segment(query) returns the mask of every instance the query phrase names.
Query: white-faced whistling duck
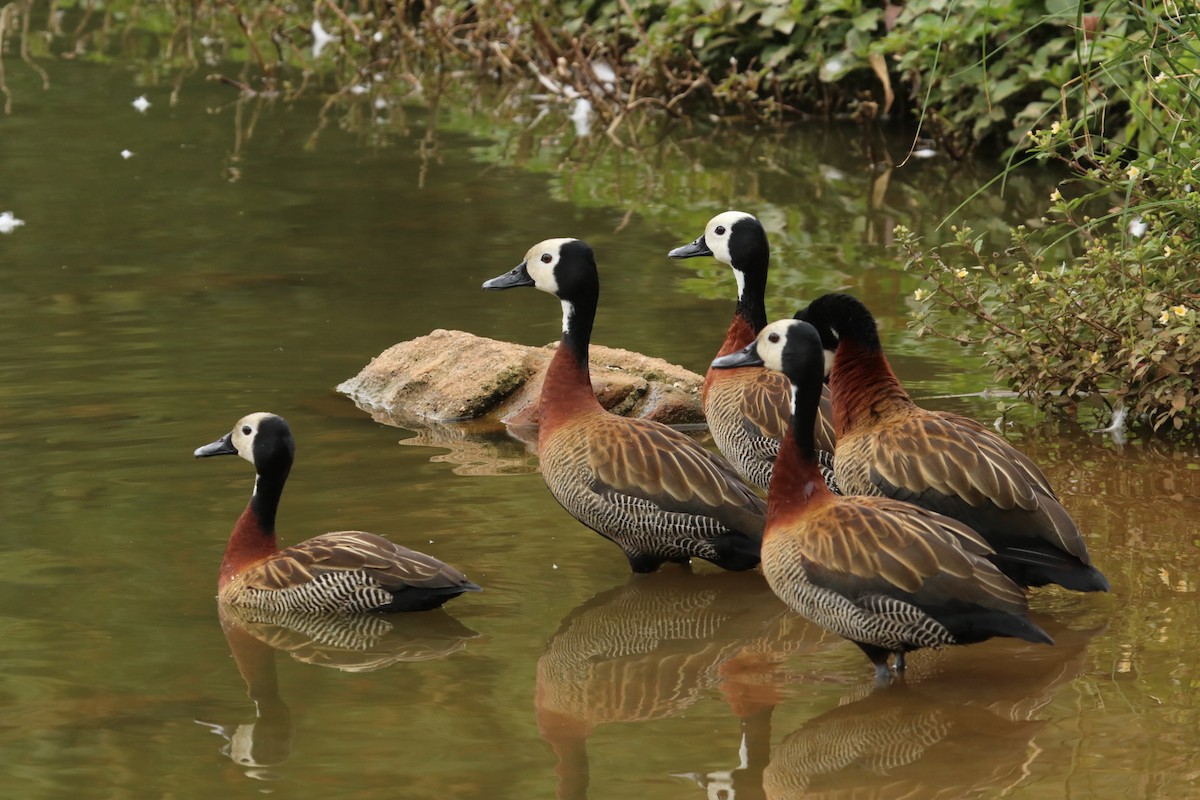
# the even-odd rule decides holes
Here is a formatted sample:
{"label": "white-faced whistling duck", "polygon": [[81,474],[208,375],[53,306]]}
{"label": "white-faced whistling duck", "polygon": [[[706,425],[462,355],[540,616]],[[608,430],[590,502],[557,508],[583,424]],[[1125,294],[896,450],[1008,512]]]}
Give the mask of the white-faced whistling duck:
{"label": "white-faced whistling duck", "polygon": [[1028,457],[980,423],[960,415],[923,409],[914,404],[890,367],[880,343],[876,322],[862,302],[844,293],[821,296],[795,315],[815,326],[827,351],[833,353],[830,381],[838,441],[835,466],[837,483],[846,493],[885,495],[961,520],[983,536],[995,552],[991,559],[1005,574],[1023,586],[1059,585],[1075,591],[1108,591],[1109,583],[1091,563],[1085,542],[1039,467]]}
{"label": "white-faced whistling duck", "polygon": [[[706,373],[702,393],[703,410],[716,445],[744,478],[765,490],[769,486],[771,470],[791,416],[791,387],[784,376],[762,368],[717,369],[710,366]],[[766,324],[765,295],[770,253],[766,233],[758,218],[740,211],[728,211],[711,218],[701,236],[689,244],[670,250],[669,257],[679,259],[710,255],[733,269],[738,291],[735,313],[716,357],[736,352],[751,343]],[[827,483],[834,487],[832,466],[835,440],[828,389],[823,383],[815,433]]]}
{"label": "white-faced whistling duck", "polygon": [[800,614],[857,644],[875,666],[877,684],[890,682],[889,657],[894,655],[897,672],[904,669],[904,653],[918,648],[973,643],[1002,635],[1052,644],[1050,637],[1028,619],[1025,592],[984,557],[993,551],[980,536],[960,521],[887,497],[839,496],[828,489],[821,477],[813,433],[825,361],[821,340],[813,327],[801,321],[785,320],[769,324],[747,348],[712,362],[722,368],[756,364],[783,372],[795,387],[792,431],[784,440],[773,473],[762,553],[762,572],[777,595]]}
{"label": "white-faced whistling duck", "polygon": [[541,472],[553,496],[575,518],[621,547],[634,572],[652,572],[667,561],[686,564],[691,557],[703,558],[725,569],[742,570],[757,566],[766,505],[726,462],[682,433],[655,421],[617,416],[604,410],[595,397],[590,378],[588,351],[599,295],[599,280],[593,250],[582,240],[564,238],[545,240],[531,248],[516,269],[483,283],[484,290],[532,286],[559,297],[563,310],[562,340],[548,367],[541,392],[538,449]]}
{"label": "white-faced whistling duck", "polygon": [[236,454],[255,465],[256,476],[253,496],[233,528],[219,572],[218,596],[221,601],[243,607],[323,613],[417,611],[435,608],[461,593],[481,590],[458,570],[433,557],[405,548],[377,535],[359,531],[342,531],[323,534],[281,550],[276,545],[275,523],[278,504],[294,459],[294,440],[288,423],[277,415],[259,412],[243,417],[226,436],[194,451],[195,458]]}

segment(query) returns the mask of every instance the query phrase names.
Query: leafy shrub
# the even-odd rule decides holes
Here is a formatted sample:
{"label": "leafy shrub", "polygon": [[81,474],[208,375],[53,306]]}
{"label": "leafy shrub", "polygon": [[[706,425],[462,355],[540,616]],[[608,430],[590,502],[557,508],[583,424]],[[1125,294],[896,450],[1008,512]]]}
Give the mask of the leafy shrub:
{"label": "leafy shrub", "polygon": [[[938,250],[923,251],[915,237],[902,229],[899,239],[909,258],[909,268],[936,284],[933,290],[919,290],[918,329],[982,347],[999,378],[1043,408],[1061,410],[1089,398],[1099,398],[1112,413],[1123,410],[1157,429],[1200,426],[1200,154],[1193,139],[1194,120],[1200,118],[1200,21],[1194,14],[1159,15],[1125,4],[1112,41],[1098,41],[1092,53],[1104,53],[1103,60],[1080,62],[1080,73],[1071,83],[1072,107],[1090,107],[1095,113],[1061,120],[1030,134],[1032,160],[1059,160],[1073,175],[1051,193],[1043,230],[1015,229],[1006,253],[991,252],[970,230],[956,231],[954,242]],[[1132,115],[1116,127],[1099,112],[1094,98],[1118,95],[1127,99]],[[965,318],[969,327],[948,334],[951,316]]]}

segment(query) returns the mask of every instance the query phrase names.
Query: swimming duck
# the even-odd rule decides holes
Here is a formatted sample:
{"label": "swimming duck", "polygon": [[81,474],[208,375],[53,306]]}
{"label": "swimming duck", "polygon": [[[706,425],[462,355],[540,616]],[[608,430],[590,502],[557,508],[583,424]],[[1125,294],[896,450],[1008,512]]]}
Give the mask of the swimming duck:
{"label": "swimming duck", "polygon": [[531,285],[558,297],[564,310],[561,343],[547,367],[540,399],[538,454],[543,477],[554,498],[576,519],[621,547],[634,572],[653,572],[665,562],[687,563],[691,557],[703,558],[725,569],[742,570],[757,566],[766,505],[725,461],[682,433],[655,421],[617,416],[605,410],[596,399],[590,379],[588,349],[599,297],[599,277],[592,248],[579,239],[557,238],[535,244],[516,268],[483,284],[484,289],[498,290]]}
{"label": "swimming duck", "polygon": [[903,671],[905,654],[914,649],[976,643],[994,637],[1016,637],[1032,642],[1053,643],[1048,635],[1028,619],[1025,592],[987,560],[992,551],[984,539],[960,521],[887,497],[840,496],[830,491],[822,480],[813,431],[825,361],[821,340],[813,326],[798,320],[784,320],[767,325],[750,346],[712,362],[718,369],[760,365],[785,373],[794,388],[793,419],[773,472],[762,552],[762,571],[776,594],[801,615],[854,642],[875,665],[876,681],[882,685],[891,681],[890,657],[898,673]]}
{"label": "swimming duck", "polygon": [[1108,581],[1091,563],[1086,545],[1074,521],[1059,501],[1043,472],[1032,460],[986,427],[964,416],[919,408],[909,397],[887,361],[879,339],[876,322],[863,303],[848,294],[826,294],[795,315],[813,324],[833,358],[830,379],[838,440],[835,467],[837,482],[847,493],[883,495],[909,502],[962,521],[981,534],[996,552],[992,559],[1017,584],[1034,587],[1055,584],[1077,591],[1108,591]]}
{"label": "swimming duck", "polygon": [[436,608],[457,595],[481,590],[458,570],[430,556],[395,544],[379,535],[360,531],[342,531],[323,534],[281,550],[276,546],[275,517],[283,488],[293,463],[295,446],[290,426],[281,416],[262,412],[245,415],[227,435],[194,451],[195,458],[237,454],[256,467],[254,494],[233,528],[219,572],[218,596],[221,601],[238,606],[280,611],[300,611],[328,613],[418,611]]}
{"label": "swimming duck", "polygon": [[[791,416],[791,388],[784,375],[760,368],[719,369],[709,366],[702,389],[702,407],[714,440],[721,451],[745,479],[765,490],[769,486],[771,470]],[[766,324],[765,296],[770,253],[766,232],[757,217],[741,211],[728,211],[712,217],[701,236],[689,244],[670,250],[668,257],[679,259],[710,255],[733,269],[738,289],[736,310],[717,358],[737,351],[750,344]],[[825,470],[827,482],[833,487],[834,434],[828,388],[823,384],[816,425],[816,442]]]}

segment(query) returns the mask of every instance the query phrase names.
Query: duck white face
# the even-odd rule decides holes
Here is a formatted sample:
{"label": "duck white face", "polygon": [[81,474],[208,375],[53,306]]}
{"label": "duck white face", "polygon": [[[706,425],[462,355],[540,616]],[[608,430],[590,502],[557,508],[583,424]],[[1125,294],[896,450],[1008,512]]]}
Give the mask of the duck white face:
{"label": "duck white face", "polygon": [[721,262],[734,268],[736,274],[740,284],[743,279],[740,270],[734,265],[731,251],[730,242],[734,225],[742,219],[753,219],[752,215],[738,211],[728,211],[717,215],[708,222],[705,230],[704,239],[714,258]]}
{"label": "duck white face", "polygon": [[235,454],[254,464],[255,441],[264,422],[268,420],[283,420],[276,415],[266,412],[256,412],[243,417],[228,434],[214,442],[196,449],[193,455],[198,458],[218,455]]}
{"label": "duck white face", "polygon": [[783,371],[783,357],[789,334],[794,326],[802,324],[795,320],[785,319],[768,324],[759,334],[754,345],[756,352],[764,367],[776,371]]}
{"label": "duck white face", "polygon": [[524,262],[527,273],[533,281],[536,288],[558,296],[559,288],[555,274],[555,270],[561,260],[561,250],[564,245],[577,240],[572,238],[556,238],[542,241],[530,248],[525,257]]}
{"label": "duck white face", "polygon": [[239,456],[251,463],[255,463],[254,454],[255,450],[254,446],[263,422],[268,419],[277,419],[276,415],[265,412],[256,412],[242,418],[234,427],[231,433],[231,441]]}
{"label": "duck white face", "polygon": [[[563,247],[580,241],[573,238],[556,238],[542,241],[530,248],[521,264],[509,272],[483,283],[482,288],[496,290],[524,286],[532,286],[560,298],[563,309],[563,332],[567,331],[574,312],[574,305],[570,300],[562,296],[556,271],[563,259]],[[586,245],[581,244],[586,251]]]}

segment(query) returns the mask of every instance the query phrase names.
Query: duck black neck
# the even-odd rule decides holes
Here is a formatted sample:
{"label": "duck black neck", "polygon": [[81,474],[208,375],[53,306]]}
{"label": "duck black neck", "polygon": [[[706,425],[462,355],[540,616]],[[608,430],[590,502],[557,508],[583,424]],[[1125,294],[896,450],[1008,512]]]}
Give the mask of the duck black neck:
{"label": "duck black neck", "polygon": [[563,301],[564,315],[564,326],[560,345],[569,351],[579,367],[586,372],[588,368],[588,352],[598,301],[598,292]]}
{"label": "duck black neck", "polygon": [[274,535],[276,515],[283,489],[291,466],[287,465],[280,469],[274,469],[260,473],[256,476],[255,491],[250,503],[250,507],[262,531],[267,534]]}
{"label": "duck black neck", "polygon": [[749,323],[757,335],[767,324],[765,305],[765,296],[767,272],[765,268],[741,273],[743,285],[738,297],[736,313]]}

